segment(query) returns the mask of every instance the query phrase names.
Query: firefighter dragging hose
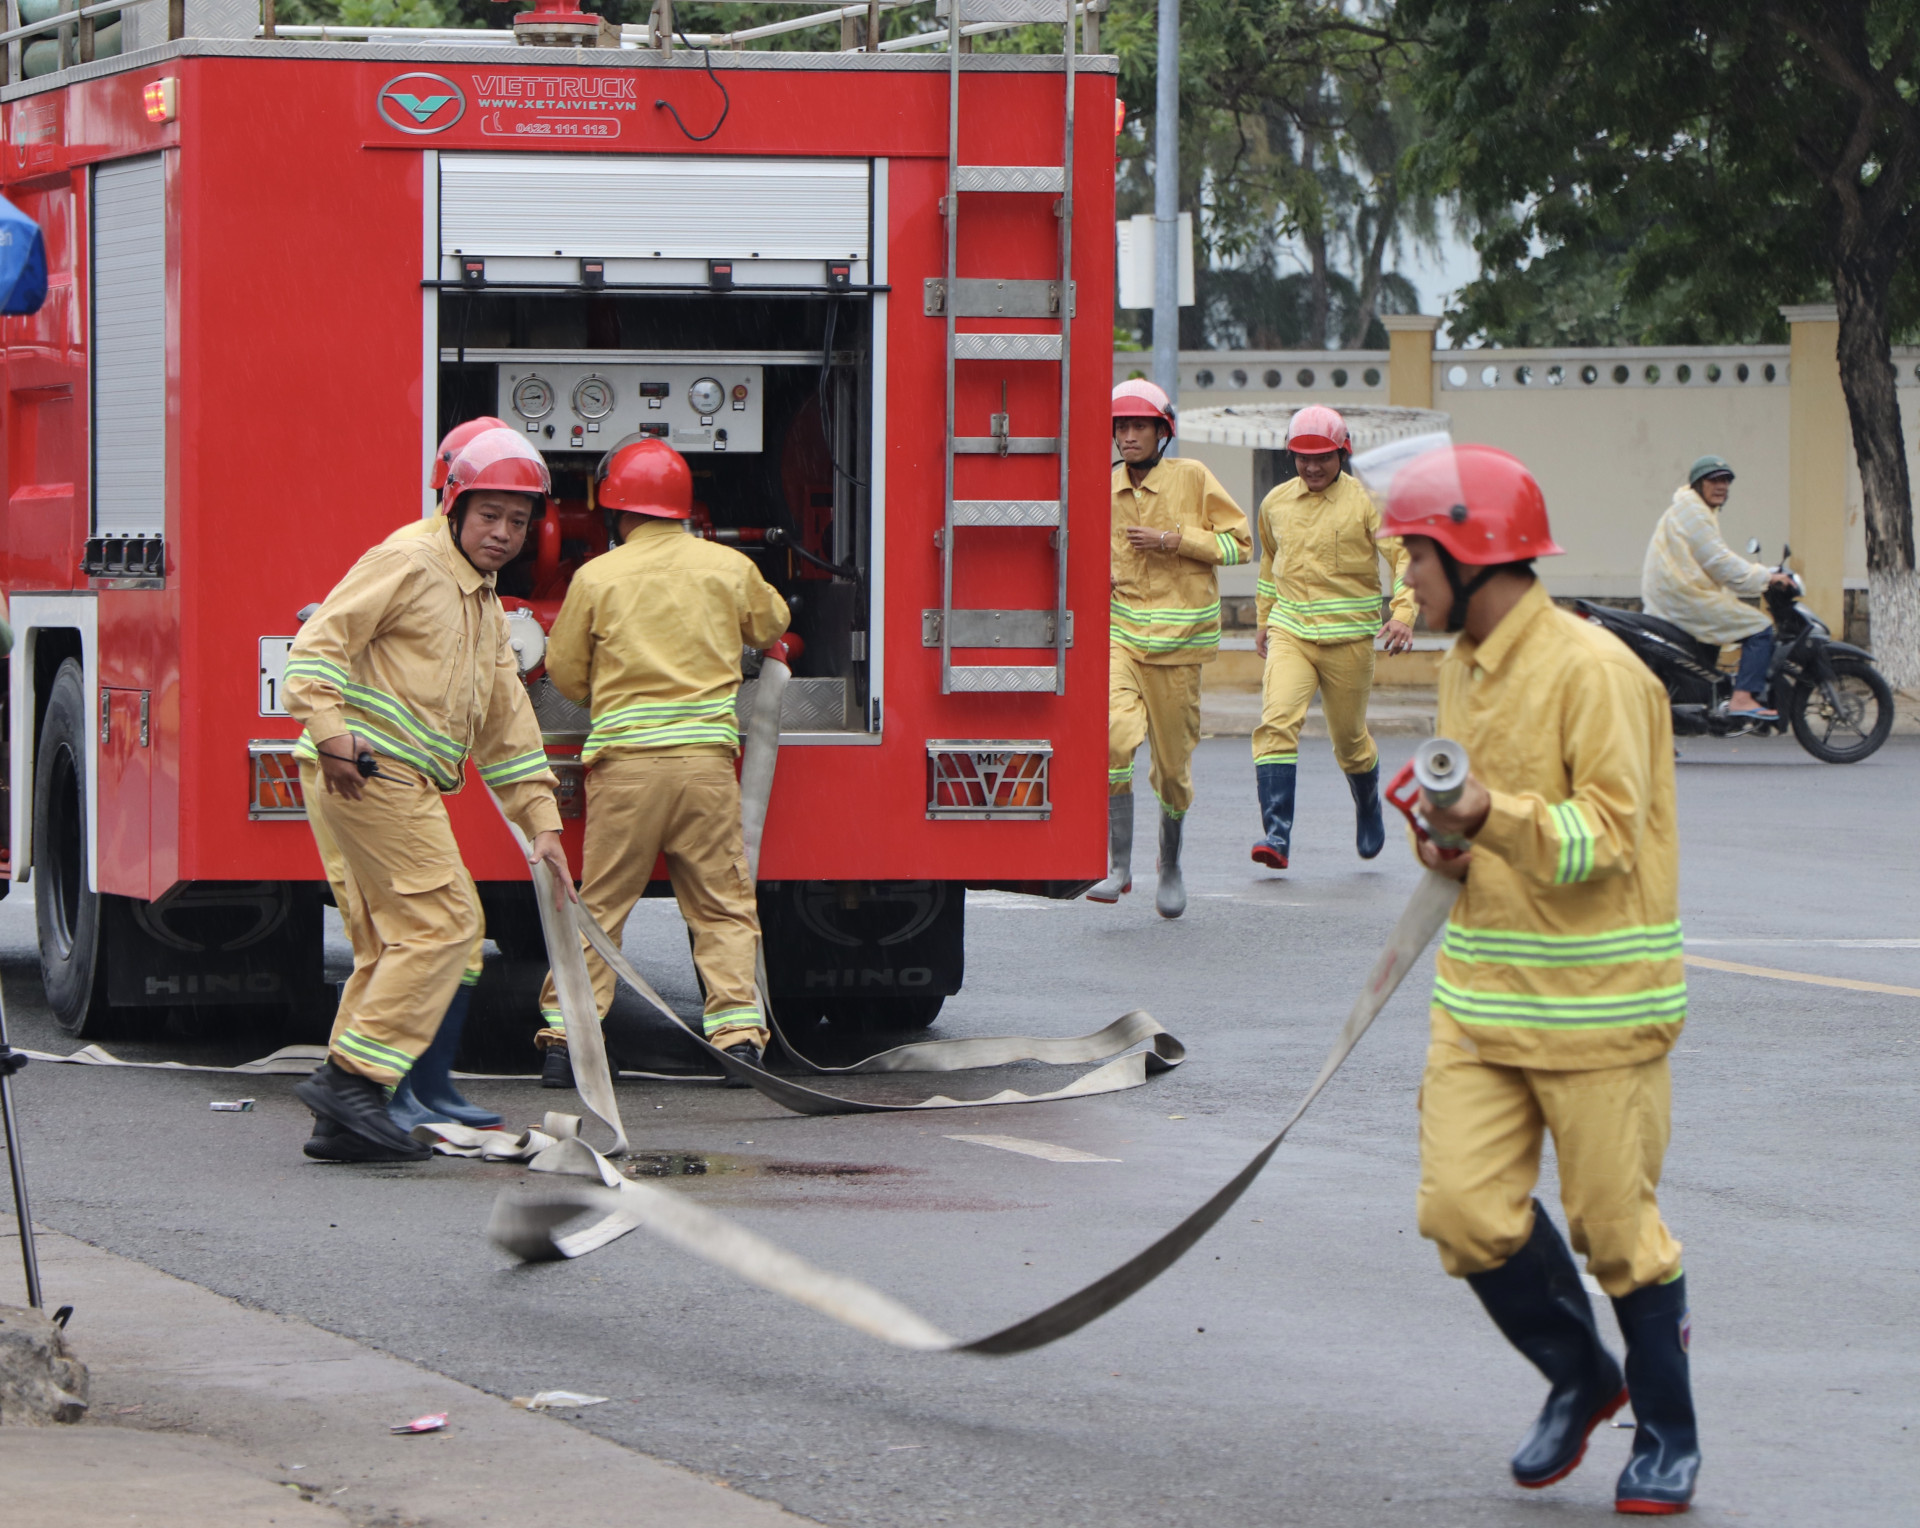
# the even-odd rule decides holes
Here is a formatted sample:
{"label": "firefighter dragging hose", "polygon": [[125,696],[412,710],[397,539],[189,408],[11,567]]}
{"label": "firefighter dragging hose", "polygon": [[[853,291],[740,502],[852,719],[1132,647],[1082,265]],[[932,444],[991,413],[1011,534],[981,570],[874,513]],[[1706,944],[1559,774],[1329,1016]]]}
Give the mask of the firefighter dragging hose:
{"label": "firefighter dragging hose", "polygon": [[[422,1160],[430,1153],[388,1114],[389,1095],[429,1049],[471,963],[483,927],[477,899],[440,797],[460,787],[469,754],[533,842],[533,854],[567,877],[551,772],[494,590],[495,573],[520,553],[531,516],[550,488],[545,463],[514,431],[497,429],[479,432],[449,464],[444,513],[430,533],[388,540],[365,554],[304,625],[286,664],[287,710],[305,725],[296,753],[317,842],[346,895],[341,912],[354,946],[354,971],[342,994],[325,1064],[296,1090],[317,1119],[307,1155],[344,1160]],[[363,774],[361,755],[372,754],[378,775]]]}

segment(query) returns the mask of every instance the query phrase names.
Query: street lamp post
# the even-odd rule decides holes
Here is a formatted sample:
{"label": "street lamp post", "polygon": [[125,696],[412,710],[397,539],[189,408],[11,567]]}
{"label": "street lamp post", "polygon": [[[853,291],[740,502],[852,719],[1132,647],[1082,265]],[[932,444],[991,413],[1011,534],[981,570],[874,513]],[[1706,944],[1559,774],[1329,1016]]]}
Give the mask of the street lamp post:
{"label": "street lamp post", "polygon": [[1179,190],[1178,119],[1179,79],[1179,0],[1159,0],[1155,128],[1154,216],[1153,379],[1173,401],[1178,399]]}

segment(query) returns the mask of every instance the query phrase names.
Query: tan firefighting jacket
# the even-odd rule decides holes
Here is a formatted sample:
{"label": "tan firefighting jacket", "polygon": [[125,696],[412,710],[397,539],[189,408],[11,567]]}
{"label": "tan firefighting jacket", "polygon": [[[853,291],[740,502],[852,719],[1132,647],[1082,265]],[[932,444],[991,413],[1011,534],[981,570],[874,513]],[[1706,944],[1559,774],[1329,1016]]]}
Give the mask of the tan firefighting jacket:
{"label": "tan firefighting jacket", "polygon": [[[1207,467],[1196,461],[1170,457],[1153,466],[1136,490],[1123,463],[1115,467],[1112,483],[1111,569],[1114,582],[1111,597],[1111,638],[1149,664],[1178,665],[1209,662],[1218,650],[1220,611],[1215,565],[1242,565],[1252,554],[1247,518]],[[1180,532],[1178,552],[1137,551],[1124,534],[1130,524]]]}
{"label": "tan firefighting jacket", "polygon": [[1713,644],[1735,643],[1770,626],[1769,617],[1737,597],[1763,594],[1770,578],[1769,569],[1735,554],[1723,539],[1717,515],[1692,488],[1682,487],[1656,526],[1643,563],[1643,609],[1678,625],[1700,641]]}
{"label": "tan firefighting jacket", "polygon": [[789,607],[744,554],[688,534],[682,522],[649,518],[631,532],[622,546],[588,562],[574,576],[547,645],[547,673],[559,690],[577,703],[590,705],[593,723],[582,755],[588,762],[607,752],[660,751],[734,755],[740,743],[734,702],[741,679],[741,648],[765,649],[788,629]]}
{"label": "tan firefighting jacket", "polygon": [[284,692],[288,713],[305,725],[295,756],[317,758],[317,746],[352,732],[377,754],[411,765],[446,793],[460,789],[468,756],[475,757],[482,779],[499,794],[511,818],[530,834],[560,828],[555,785],[490,575],[482,575],[455,547],[443,519],[428,533],[386,541],[365,553],[301,628],[287,660]]}
{"label": "tan firefighting jacket", "polygon": [[1258,516],[1261,553],[1256,591],[1257,624],[1277,628],[1303,640],[1326,644],[1374,638],[1383,624],[1383,590],[1378,564],[1383,556],[1392,575],[1386,593],[1392,617],[1412,627],[1417,605],[1404,579],[1409,556],[1396,538],[1376,541],[1380,515],[1365,487],[1344,471],[1324,493],[1313,493],[1297,477],[1273,489],[1261,503]]}
{"label": "tan firefighting jacket", "polygon": [[1438,731],[1464,745],[1473,774],[1492,792],[1492,809],[1474,841],[1472,864],[1438,956],[1433,1005],[1462,1026],[1483,1059],[1493,1064],[1554,1070],[1598,1069],[1657,1059],[1673,1045],[1685,1017],[1672,735],[1667,696],[1642,663],[1611,634],[1554,606],[1538,582],[1481,644],[1459,636],[1440,668]]}

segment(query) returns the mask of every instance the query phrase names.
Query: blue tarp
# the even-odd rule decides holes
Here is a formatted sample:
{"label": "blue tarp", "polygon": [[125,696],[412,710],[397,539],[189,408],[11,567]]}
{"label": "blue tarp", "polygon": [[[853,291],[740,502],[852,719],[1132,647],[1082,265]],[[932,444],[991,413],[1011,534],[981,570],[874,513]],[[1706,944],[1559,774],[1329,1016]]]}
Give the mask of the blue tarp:
{"label": "blue tarp", "polygon": [[46,260],[42,233],[37,223],[7,200],[0,198],[0,313],[14,315],[35,313],[43,303],[47,288]]}

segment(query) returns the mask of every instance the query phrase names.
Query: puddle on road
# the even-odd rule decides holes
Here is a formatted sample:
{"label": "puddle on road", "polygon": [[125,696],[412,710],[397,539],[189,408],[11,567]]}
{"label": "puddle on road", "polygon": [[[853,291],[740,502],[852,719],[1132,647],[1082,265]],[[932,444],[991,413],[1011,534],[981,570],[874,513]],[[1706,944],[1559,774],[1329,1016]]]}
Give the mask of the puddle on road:
{"label": "puddle on road", "polygon": [[[889,1164],[772,1159],[723,1153],[656,1149],[638,1152],[620,1164],[623,1174],[636,1179],[707,1179],[723,1193],[728,1208],[759,1207],[781,1209],[805,1208],[809,1203],[841,1211],[867,1209],[897,1213],[905,1211],[970,1213],[1045,1208],[967,1191],[931,1191],[928,1185],[904,1181],[925,1178],[928,1170]],[[827,1197],[803,1191],[828,1189]]]}
{"label": "puddle on road", "polygon": [[851,1180],[915,1176],[919,1170],[883,1164],[770,1160],[715,1153],[650,1150],[635,1153],[621,1168],[627,1176],[662,1178],[716,1175],[765,1176],[820,1180]]}

